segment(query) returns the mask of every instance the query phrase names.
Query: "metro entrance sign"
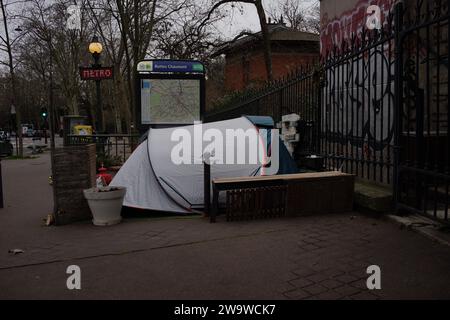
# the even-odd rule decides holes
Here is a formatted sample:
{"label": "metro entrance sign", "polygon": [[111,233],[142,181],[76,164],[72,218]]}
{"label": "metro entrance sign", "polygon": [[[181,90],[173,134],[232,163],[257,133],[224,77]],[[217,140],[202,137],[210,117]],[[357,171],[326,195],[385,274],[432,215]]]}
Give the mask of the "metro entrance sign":
{"label": "metro entrance sign", "polygon": [[138,72],[168,73],[204,73],[204,67],[202,63],[198,61],[172,60],[148,60],[139,62],[137,69]]}
{"label": "metro entrance sign", "polygon": [[113,67],[91,67],[87,68],[81,67],[80,70],[80,76],[82,80],[97,80],[112,79],[113,77]]}

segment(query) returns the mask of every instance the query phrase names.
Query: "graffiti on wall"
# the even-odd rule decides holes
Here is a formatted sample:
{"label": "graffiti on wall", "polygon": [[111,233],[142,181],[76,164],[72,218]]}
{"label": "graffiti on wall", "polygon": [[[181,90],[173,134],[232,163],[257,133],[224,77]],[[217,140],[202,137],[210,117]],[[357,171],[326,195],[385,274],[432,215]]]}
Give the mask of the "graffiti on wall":
{"label": "graffiti on wall", "polygon": [[[322,27],[321,34],[321,54],[324,55],[335,46],[341,47],[343,41],[351,38],[352,34],[360,34],[362,30],[366,27],[367,18],[371,16],[368,13],[368,8],[372,5],[377,5],[380,9],[380,23],[384,24],[388,15],[394,4],[395,0],[359,0],[356,5],[352,8],[343,12],[340,16],[330,16],[330,13],[326,12],[322,13],[321,23]],[[337,5],[342,2],[336,1]]]}
{"label": "graffiti on wall", "polygon": [[[369,156],[372,151],[381,151],[392,144],[394,127],[394,84],[393,80],[394,66],[392,47],[388,40],[384,44],[367,50],[361,49],[360,54],[355,57],[346,59],[336,64],[329,65],[326,69],[326,84],[324,90],[324,109],[322,115],[322,119],[326,133],[331,140],[342,145],[349,145],[357,147]],[[334,17],[330,20],[326,11],[322,16],[321,50],[324,55],[335,46],[341,46],[343,41],[349,41],[353,34],[357,35],[367,28],[368,9],[372,4],[380,7],[380,24],[384,23],[394,2],[393,0],[361,0],[351,9],[343,12],[340,17]]]}
{"label": "graffiti on wall", "polygon": [[356,59],[350,59],[326,70],[326,83],[324,95],[324,111],[322,121],[326,133],[333,136],[333,140],[338,143],[354,145],[360,147],[369,147],[374,150],[382,150],[392,143],[394,123],[394,84],[393,80],[394,64],[385,53],[384,49],[371,49],[366,58]]}

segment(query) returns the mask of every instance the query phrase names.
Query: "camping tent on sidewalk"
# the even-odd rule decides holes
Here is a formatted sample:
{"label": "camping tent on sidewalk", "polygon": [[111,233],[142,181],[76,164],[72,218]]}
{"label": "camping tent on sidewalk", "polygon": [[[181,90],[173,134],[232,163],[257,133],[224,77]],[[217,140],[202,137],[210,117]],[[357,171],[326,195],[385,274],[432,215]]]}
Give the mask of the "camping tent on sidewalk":
{"label": "camping tent on sidewalk", "polygon": [[[212,155],[211,162],[211,178],[242,177],[271,174],[268,166],[278,170],[272,174],[287,174],[297,172],[297,168],[293,160],[278,136],[271,139],[273,124],[273,120],[269,117],[253,117],[249,116],[223,121],[180,127],[157,129],[150,129],[145,140],[139,145],[114,178],[110,186],[123,186],[127,188],[124,205],[129,207],[177,213],[187,213],[203,208],[203,152],[210,151]],[[257,150],[252,148],[251,137],[253,132],[259,139],[257,144],[264,147]],[[236,142],[238,138],[229,139],[231,133],[247,134],[243,139],[244,143]],[[232,165],[228,159],[240,159],[246,161],[237,161]],[[200,134],[201,146],[195,145]],[[260,160],[262,153],[266,156],[266,162]],[[249,160],[258,158],[257,162]],[[267,161],[270,157],[271,162]]]}

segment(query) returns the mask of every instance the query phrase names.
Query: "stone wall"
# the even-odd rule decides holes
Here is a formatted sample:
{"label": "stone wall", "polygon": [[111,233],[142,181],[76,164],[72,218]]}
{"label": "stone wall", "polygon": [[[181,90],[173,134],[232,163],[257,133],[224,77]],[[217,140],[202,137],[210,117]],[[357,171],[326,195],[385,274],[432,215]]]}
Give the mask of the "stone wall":
{"label": "stone wall", "polygon": [[91,219],[91,213],[83,194],[83,189],[87,189],[95,186],[96,170],[96,153],[95,144],[78,146],[66,146],[55,150],[54,157],[53,183],[56,209],[55,221],[57,225],[62,225],[77,221]]}

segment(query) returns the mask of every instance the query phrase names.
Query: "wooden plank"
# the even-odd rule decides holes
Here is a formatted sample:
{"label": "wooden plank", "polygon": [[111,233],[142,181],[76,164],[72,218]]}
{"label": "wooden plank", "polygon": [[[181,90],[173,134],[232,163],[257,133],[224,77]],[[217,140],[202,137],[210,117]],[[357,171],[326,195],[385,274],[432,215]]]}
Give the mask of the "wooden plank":
{"label": "wooden plank", "polygon": [[266,181],[281,180],[285,181],[292,180],[302,180],[319,179],[339,177],[346,176],[353,176],[350,174],[344,173],[337,171],[331,171],[327,172],[322,172],[306,173],[294,174],[282,175],[264,176],[242,177],[225,178],[221,178],[213,179],[214,184],[237,183],[241,183],[245,181],[262,181],[260,182]]}
{"label": "wooden plank", "polygon": [[219,179],[225,183],[223,185],[217,184],[218,179],[213,181],[213,213],[210,218],[213,223],[218,210],[218,195],[221,190],[227,192],[226,207],[227,221],[235,221],[270,218],[285,216],[295,216],[305,214],[341,212],[351,211],[353,202],[354,175],[337,172],[329,172],[327,173],[314,173],[267,177],[246,177],[253,182],[245,184],[240,180],[231,181],[238,178],[228,179]]}
{"label": "wooden plank", "polygon": [[354,183],[354,176],[342,176],[327,180],[315,180],[306,182],[301,180],[290,181],[287,186],[287,211],[288,216],[295,216],[307,214],[322,213],[330,213],[347,212],[352,210],[353,203]]}

